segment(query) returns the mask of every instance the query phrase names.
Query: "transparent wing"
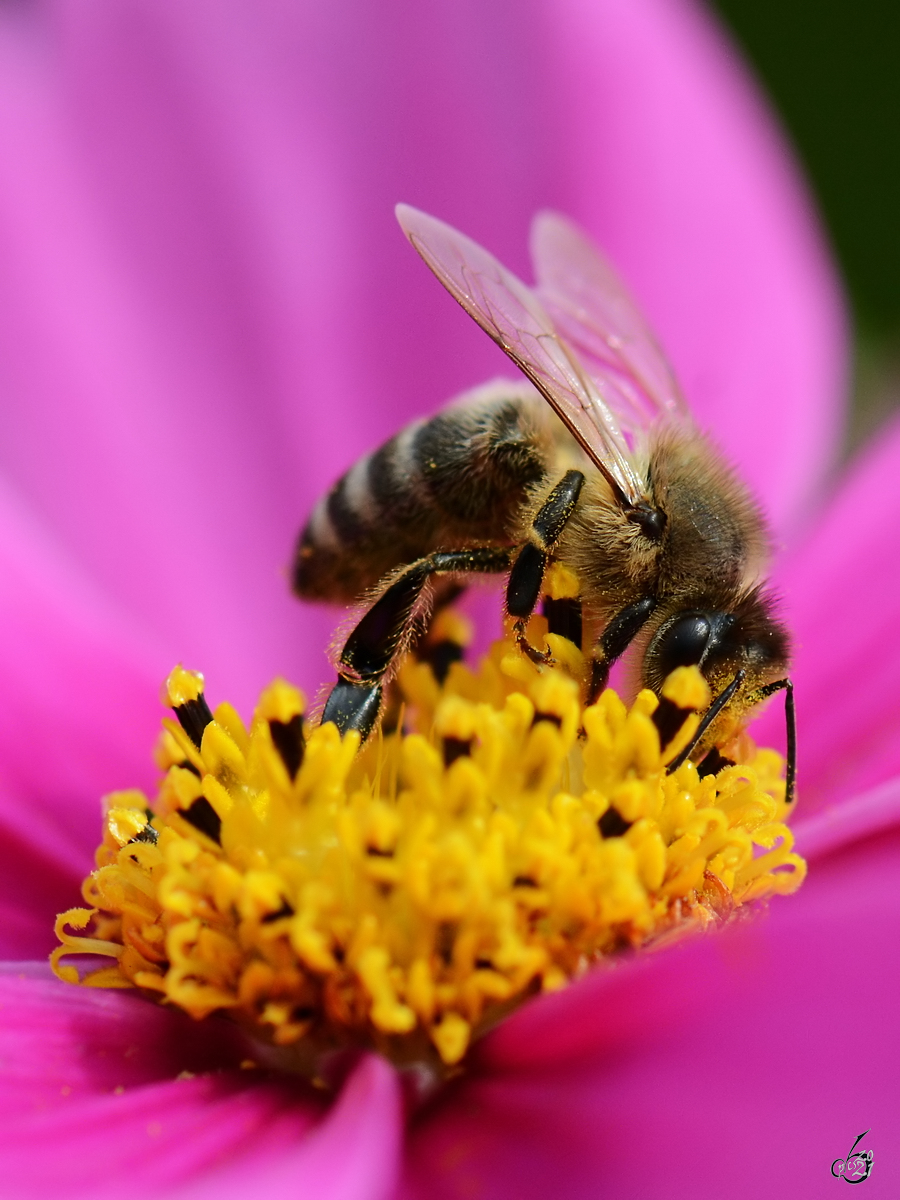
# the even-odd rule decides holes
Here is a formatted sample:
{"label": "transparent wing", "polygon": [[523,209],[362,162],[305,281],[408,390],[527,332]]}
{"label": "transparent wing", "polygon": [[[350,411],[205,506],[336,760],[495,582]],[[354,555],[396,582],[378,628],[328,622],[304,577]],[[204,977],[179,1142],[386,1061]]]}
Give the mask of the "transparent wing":
{"label": "transparent wing", "polygon": [[646,499],[646,487],[632,463],[629,446],[614,416],[578,356],[560,334],[536,294],[478,244],[444,223],[410,206],[398,205],[396,211],[399,223],[410,242],[447,290],[532,381],[586,452],[630,505]]}
{"label": "transparent wing", "polygon": [[531,254],[538,285],[534,292],[560,334],[573,346],[591,374],[606,403],[619,420],[622,431],[633,438],[659,417],[689,423],[690,415],[671,368],[634,300],[609,262],[574,224],[558,214],[547,212],[536,215],[531,229]]}

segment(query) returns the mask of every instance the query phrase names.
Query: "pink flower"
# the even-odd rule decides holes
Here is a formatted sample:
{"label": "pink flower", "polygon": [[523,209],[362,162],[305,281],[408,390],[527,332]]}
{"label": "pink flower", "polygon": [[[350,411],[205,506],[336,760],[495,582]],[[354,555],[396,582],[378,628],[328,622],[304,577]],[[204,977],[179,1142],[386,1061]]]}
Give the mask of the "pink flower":
{"label": "pink flower", "polygon": [[[496,0],[478,5],[100,0],[91,6],[48,0],[41,6],[8,6],[0,18],[0,369],[6,416],[0,448],[0,800],[3,938],[0,1179],[11,1196],[522,1197],[823,1195],[833,1161],[869,1126],[877,1163],[866,1195],[889,1195],[898,1107],[897,986],[900,734],[893,718],[900,606],[893,547],[900,510],[900,425],[888,428],[837,489],[827,483],[840,426],[845,348],[842,300],[796,173],[731,48],[689,0]],[[435,212],[474,235],[522,273],[529,215],[547,204],[573,214],[611,252],[646,306],[698,411],[764,498],[785,551],[776,576],[797,638],[802,848],[813,858],[809,882],[765,919],[584,981],[526,1007],[479,1046],[470,1074],[404,1127],[398,1078],[379,1058],[363,1060],[333,1104],[297,1084],[238,1069],[244,1050],[226,1022],[196,1023],[126,993],[77,990],[22,962],[50,951],[53,913],[74,903],[100,829],[98,797],[112,787],[151,785],[159,682],[178,658],[204,669],[212,691],[244,707],[275,672],[315,684],[334,614],[301,612],[281,578],[297,526],[319,492],[358,454],[405,421],[500,368],[496,351],[443,297],[394,227],[392,205],[400,198]]]}

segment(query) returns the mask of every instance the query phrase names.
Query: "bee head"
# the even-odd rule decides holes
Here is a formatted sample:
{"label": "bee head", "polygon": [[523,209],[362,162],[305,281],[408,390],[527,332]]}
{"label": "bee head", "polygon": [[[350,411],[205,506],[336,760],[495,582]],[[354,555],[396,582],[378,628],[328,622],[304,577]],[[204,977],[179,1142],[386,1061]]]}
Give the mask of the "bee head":
{"label": "bee head", "polygon": [[[644,656],[644,682],[659,694],[666,677],[679,666],[697,665],[711,687],[713,698],[692,739],[668,766],[671,773],[689,757],[700,763],[711,749],[717,751],[741,732],[749,712],[777,691],[785,691],[786,749],[785,802],[792,805],[795,797],[796,759],[796,730],[792,682],[786,676],[790,649],[787,631],[775,616],[772,596],[758,587],[743,593],[731,605],[702,604],[676,613],[664,620],[651,638]],[[712,756],[718,764],[730,760],[716,753]]]}
{"label": "bee head", "polygon": [[644,675],[647,685],[658,691],[666,677],[678,666],[697,665],[716,693],[728,684],[738,671],[743,671],[747,682],[741,693],[747,694],[785,673],[789,654],[787,631],[774,615],[772,596],[757,588],[745,593],[727,608],[711,604],[677,612],[662,623],[648,645],[644,662]]}

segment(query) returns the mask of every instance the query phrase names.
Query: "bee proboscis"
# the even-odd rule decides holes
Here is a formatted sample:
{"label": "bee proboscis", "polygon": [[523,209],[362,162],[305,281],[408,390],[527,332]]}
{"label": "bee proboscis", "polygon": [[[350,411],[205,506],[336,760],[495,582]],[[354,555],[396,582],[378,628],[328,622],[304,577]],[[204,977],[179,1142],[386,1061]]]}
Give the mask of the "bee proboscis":
{"label": "bee proboscis", "polygon": [[497,382],[472,390],[430,419],[416,421],[351,468],[317,504],[301,536],[294,565],[294,589],[303,597],[349,603],[368,593],[373,602],[344,644],[322,719],[368,736],[381,712],[385,682],[422,627],[433,579],[480,573],[507,573],[506,606],[523,653],[539,664],[550,656],[527,641],[526,624],[542,596],[547,568],[558,562],[578,580],[579,596],[553,610],[561,628],[584,630],[592,667],[586,685],[589,700],[606,684],[611,665],[634,645],[640,684],[657,691],[675,666],[697,664],[715,696],[687,753],[697,758],[732,737],[763,698],[785,689],[788,725],[787,800],[794,799],[795,747],[792,686],[786,675],[790,642],[763,581],[769,539],[762,514],[739,479],[695,425],[668,364],[642,315],[612,267],[574,225],[557,214],[540,213],[532,224],[531,253],[537,283],[531,289],[471,239],[424,212],[399,204],[397,217],[409,241],[447,290],[517,365],[529,382]]}

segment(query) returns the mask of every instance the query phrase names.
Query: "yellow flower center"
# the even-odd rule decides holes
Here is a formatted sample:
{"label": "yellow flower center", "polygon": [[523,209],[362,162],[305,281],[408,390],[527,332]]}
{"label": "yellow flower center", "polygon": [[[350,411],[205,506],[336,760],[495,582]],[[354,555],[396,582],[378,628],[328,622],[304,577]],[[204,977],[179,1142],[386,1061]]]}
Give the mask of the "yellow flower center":
{"label": "yellow flower center", "polygon": [[[95,869],[82,888],[87,906],[62,914],[52,964],[61,979],[97,986],[136,987],[199,1018],[223,1010],[313,1074],[324,1052],[351,1046],[372,1046],[400,1063],[428,1063],[446,1073],[462,1060],[473,1039],[530,995],[561,987],[588,968],[621,952],[719,924],[749,902],[795,891],[806,873],[786,824],[781,756],[743,741],[742,761],[705,775],[689,760],[669,774],[666,767],[688,743],[711,694],[696,668],[681,668],[668,678],[662,700],[642,691],[629,709],[611,689],[586,709],[579,698],[580,655],[570,642],[548,635],[558,666],[536,668],[507,640],[498,642],[476,672],[454,661],[442,685],[428,663],[407,658],[397,680],[394,720],[412,732],[380,733],[359,753],[358,737],[303,723],[303,695],[280,679],[263,692],[249,731],[229,704],[207,709],[201,676],[176,667],[164,690],[178,720],[166,719],[157,761],[166,772],[153,802],[137,791],[107,796],[106,826]],[[65,955],[109,956],[115,963],[80,975]],[[460,638],[460,617],[448,610],[437,617],[445,636]]]}

